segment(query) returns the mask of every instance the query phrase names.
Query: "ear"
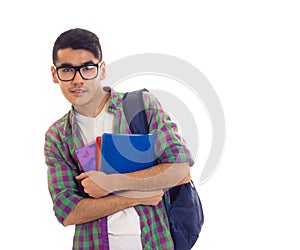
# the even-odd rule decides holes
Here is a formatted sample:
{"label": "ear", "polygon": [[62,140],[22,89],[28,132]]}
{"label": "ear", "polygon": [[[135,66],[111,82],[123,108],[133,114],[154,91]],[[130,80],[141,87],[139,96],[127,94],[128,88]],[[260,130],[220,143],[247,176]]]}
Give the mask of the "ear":
{"label": "ear", "polygon": [[105,61],[102,61],[100,65],[100,71],[101,77],[100,75],[100,80],[104,80],[106,76],[106,66]]}
{"label": "ear", "polygon": [[58,84],[59,83],[56,72],[54,66],[51,66],[52,79],[54,83]]}

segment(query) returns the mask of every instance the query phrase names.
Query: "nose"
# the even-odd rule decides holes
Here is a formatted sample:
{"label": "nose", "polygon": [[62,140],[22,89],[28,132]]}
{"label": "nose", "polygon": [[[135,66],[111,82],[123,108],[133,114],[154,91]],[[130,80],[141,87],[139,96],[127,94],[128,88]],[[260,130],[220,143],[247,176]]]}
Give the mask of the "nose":
{"label": "nose", "polygon": [[72,81],[73,84],[83,84],[83,79],[80,74],[79,70],[78,69],[75,73],[74,79]]}

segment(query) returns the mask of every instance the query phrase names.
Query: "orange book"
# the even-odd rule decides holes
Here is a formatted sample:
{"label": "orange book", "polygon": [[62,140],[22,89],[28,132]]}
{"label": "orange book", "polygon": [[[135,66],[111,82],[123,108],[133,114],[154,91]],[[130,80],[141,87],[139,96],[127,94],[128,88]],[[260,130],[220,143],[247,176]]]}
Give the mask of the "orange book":
{"label": "orange book", "polygon": [[100,171],[101,161],[101,148],[102,140],[101,136],[97,136],[96,139],[96,170],[99,171]]}

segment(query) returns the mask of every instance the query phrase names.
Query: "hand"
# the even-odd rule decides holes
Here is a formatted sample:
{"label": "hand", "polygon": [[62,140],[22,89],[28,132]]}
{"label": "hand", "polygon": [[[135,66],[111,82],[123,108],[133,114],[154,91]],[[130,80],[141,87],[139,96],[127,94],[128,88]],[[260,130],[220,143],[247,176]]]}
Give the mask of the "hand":
{"label": "hand", "polygon": [[84,192],[88,194],[90,197],[97,198],[103,197],[114,191],[114,184],[115,180],[114,179],[114,175],[108,175],[102,172],[96,171],[90,171],[88,172],[84,172],[77,176],[76,177],[77,180],[81,180],[81,183],[84,188]]}
{"label": "hand", "polygon": [[136,200],[136,204],[134,205],[148,205],[155,206],[161,201],[164,194],[165,193],[161,190],[156,190],[158,191],[128,191],[117,194],[120,196],[126,197],[130,199],[134,199]]}

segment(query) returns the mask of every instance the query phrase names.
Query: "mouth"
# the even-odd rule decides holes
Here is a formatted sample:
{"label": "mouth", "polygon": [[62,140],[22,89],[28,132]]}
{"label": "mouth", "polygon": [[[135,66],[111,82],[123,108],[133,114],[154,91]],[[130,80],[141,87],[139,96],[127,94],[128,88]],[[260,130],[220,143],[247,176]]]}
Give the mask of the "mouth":
{"label": "mouth", "polygon": [[85,93],[87,92],[87,90],[82,88],[72,88],[74,89],[70,89],[70,92],[76,96],[76,97],[81,96]]}

